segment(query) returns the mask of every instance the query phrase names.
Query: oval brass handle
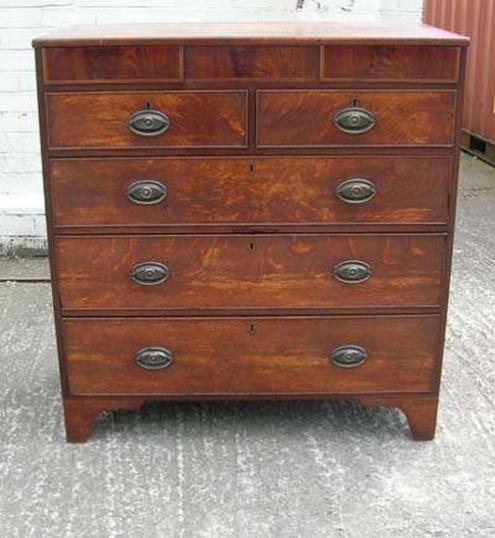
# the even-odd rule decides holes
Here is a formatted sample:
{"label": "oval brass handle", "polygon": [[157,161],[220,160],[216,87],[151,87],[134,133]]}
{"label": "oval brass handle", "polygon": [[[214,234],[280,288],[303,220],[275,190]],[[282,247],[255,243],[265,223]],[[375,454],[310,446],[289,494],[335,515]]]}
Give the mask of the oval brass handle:
{"label": "oval brass handle", "polygon": [[144,205],[148,205],[157,204],[164,200],[167,195],[167,187],[158,181],[152,180],[140,180],[132,183],[128,186],[127,193],[127,198],[134,203]]}
{"label": "oval brass handle", "polygon": [[144,369],[153,370],[166,369],[173,361],[173,354],[169,349],[160,347],[148,347],[140,350],[136,355],[134,359],[137,365]]}
{"label": "oval brass handle", "polygon": [[338,347],[331,351],[330,356],[332,363],[341,368],[355,368],[360,366],[367,360],[367,351],[362,347],[357,345],[351,344]]}
{"label": "oval brass handle", "polygon": [[369,111],[360,107],[352,106],[339,111],[334,115],[332,120],[334,125],[340,130],[349,134],[362,134],[367,132],[373,128],[376,122],[375,116]]}
{"label": "oval brass handle", "polygon": [[128,122],[128,128],[135,134],[142,136],[156,136],[162,134],[168,130],[171,122],[168,116],[160,111],[149,109],[145,109],[136,112],[129,117]]}
{"label": "oval brass handle", "polygon": [[359,204],[368,202],[376,195],[376,189],[373,183],[368,180],[355,178],[357,179],[349,179],[342,182],[336,187],[336,195],[343,201],[350,204]]}
{"label": "oval brass handle", "polygon": [[372,272],[371,267],[366,263],[359,260],[347,260],[336,265],[333,270],[333,274],[336,279],[345,283],[360,283],[365,281],[372,276]]}
{"label": "oval brass handle", "polygon": [[156,285],[164,282],[170,276],[170,272],[167,266],[159,262],[142,262],[134,265],[130,272],[131,279],[135,282],[142,285]]}

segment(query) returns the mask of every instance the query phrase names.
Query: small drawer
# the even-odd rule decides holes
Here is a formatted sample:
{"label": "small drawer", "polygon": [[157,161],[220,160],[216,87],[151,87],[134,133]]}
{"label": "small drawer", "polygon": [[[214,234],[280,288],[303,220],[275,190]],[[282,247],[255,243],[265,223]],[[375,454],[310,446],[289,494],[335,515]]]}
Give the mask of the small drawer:
{"label": "small drawer", "polygon": [[459,48],[453,47],[403,46],[340,46],[334,45],[325,47],[323,52],[322,79],[333,81],[384,81],[391,82],[454,83],[458,81],[459,75]]}
{"label": "small drawer", "polygon": [[268,235],[208,235],[58,236],[55,242],[55,252],[62,309],[68,310],[182,310],[197,311],[225,309],[301,309],[406,307],[436,307],[440,304],[442,273],[446,237],[442,234],[434,235],[368,235],[318,234]]}
{"label": "small drawer", "polygon": [[178,46],[115,46],[101,47],[91,46],[87,47],[64,47],[44,48],[42,52],[43,58],[43,73],[45,83],[50,84],[119,83],[132,82],[172,82],[182,80],[182,48]]}
{"label": "small drawer", "polygon": [[61,226],[231,225],[236,227],[253,224],[263,226],[305,224],[312,225],[341,224],[445,224],[448,219],[448,188],[452,162],[450,156],[338,156],[326,157],[188,158],[54,159],[50,160],[50,183],[54,223]]}
{"label": "small drawer", "polygon": [[185,49],[185,78],[189,80],[205,81],[226,80],[266,80],[281,81],[285,80],[296,81],[315,81],[319,80],[320,60],[320,47],[284,46],[246,46],[242,47],[228,46],[193,46]]}
{"label": "small drawer", "polygon": [[64,319],[63,330],[70,393],[74,395],[123,394],[174,395],[201,395],[310,394],[382,392],[426,392],[432,390],[439,351],[441,320],[437,315],[424,316],[404,316],[281,318],[236,318],[102,319]]}
{"label": "small drawer", "polygon": [[246,141],[247,92],[243,91],[176,91],[172,92],[139,92],[125,93],[95,92],[73,93],[50,93],[46,95],[48,120],[48,144],[50,149],[168,148],[245,147]]}
{"label": "small drawer", "polygon": [[290,91],[267,91],[258,91],[257,122],[257,146],[262,147],[301,147],[364,146],[452,146],[454,142],[454,127],[456,92],[448,90],[416,91],[384,90],[378,91],[344,91],[322,90]]}

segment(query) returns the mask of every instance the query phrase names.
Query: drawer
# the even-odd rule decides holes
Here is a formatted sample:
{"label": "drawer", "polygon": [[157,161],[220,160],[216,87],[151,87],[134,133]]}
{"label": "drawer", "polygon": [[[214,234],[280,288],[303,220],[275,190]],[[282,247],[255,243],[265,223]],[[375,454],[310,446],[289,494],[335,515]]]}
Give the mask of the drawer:
{"label": "drawer", "polygon": [[84,148],[88,149],[133,148],[245,147],[246,141],[247,92],[243,91],[172,91],[168,92],[142,92],[122,93],[118,92],[48,93],[46,97],[48,120],[48,144],[50,149]]}
{"label": "drawer", "polygon": [[450,82],[457,82],[459,77],[459,48],[453,47],[409,46],[391,46],[387,45],[363,46],[351,46],[333,45],[324,47],[322,63],[322,79],[334,81],[354,81],[358,79],[362,81],[415,82],[443,83]]}
{"label": "drawer", "polygon": [[448,90],[416,91],[385,90],[377,91],[344,91],[322,90],[279,91],[259,91],[257,95],[257,145],[261,147],[285,147],[374,146],[453,146],[454,121],[456,104],[456,92]]}
{"label": "drawer", "polygon": [[187,80],[206,81],[229,80],[293,81],[318,81],[320,72],[320,47],[301,46],[192,46],[185,49],[185,76]]}
{"label": "drawer", "polygon": [[270,308],[301,309],[357,307],[361,308],[422,306],[437,307],[440,301],[445,235],[386,235],[301,234],[297,235],[272,235],[64,236],[56,237],[55,252],[62,308],[69,310],[128,309],[186,310]]}
{"label": "drawer", "polygon": [[46,48],[42,50],[44,82],[48,84],[54,83],[60,84],[143,82],[179,81],[183,79],[182,67],[182,48],[178,46],[110,46],[106,47],[91,46],[87,47],[60,47]]}
{"label": "drawer", "polygon": [[231,225],[336,224],[389,223],[398,224],[446,223],[448,216],[448,189],[452,158],[445,156],[366,156],[336,157],[325,158],[304,157],[230,158],[82,159],[54,159],[50,161],[50,184],[55,225],[68,226],[112,225],[123,226],[170,225]]}
{"label": "drawer", "polygon": [[63,332],[70,393],[74,395],[105,394],[194,395],[306,394],[385,392],[419,392],[432,390],[438,357],[441,325],[439,316],[405,316],[282,318],[237,318],[101,319],[63,319]]}

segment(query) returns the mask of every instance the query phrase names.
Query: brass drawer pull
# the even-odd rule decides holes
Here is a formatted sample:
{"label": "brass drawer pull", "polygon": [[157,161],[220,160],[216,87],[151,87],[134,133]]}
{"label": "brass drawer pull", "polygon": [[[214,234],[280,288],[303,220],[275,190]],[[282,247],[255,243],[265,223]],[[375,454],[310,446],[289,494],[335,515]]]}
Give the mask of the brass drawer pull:
{"label": "brass drawer pull", "polygon": [[171,123],[169,117],[165,114],[159,111],[150,109],[146,109],[135,112],[128,120],[128,128],[135,134],[142,136],[157,136],[166,132],[169,128]]}
{"label": "brass drawer pull", "polygon": [[148,205],[157,204],[164,200],[167,195],[167,187],[160,182],[153,180],[139,180],[130,184],[127,190],[127,196],[130,201],[137,204]]}
{"label": "brass drawer pull", "polygon": [[164,282],[170,276],[170,272],[167,266],[159,262],[144,262],[136,264],[131,270],[130,275],[133,281],[141,285],[156,285]]}
{"label": "brass drawer pull", "polygon": [[332,120],[334,125],[343,132],[350,134],[362,134],[367,132],[373,128],[376,122],[375,116],[369,111],[360,107],[352,106],[339,111],[334,115]]}
{"label": "brass drawer pull", "polygon": [[355,368],[360,366],[367,360],[367,352],[363,347],[351,344],[338,347],[332,350],[330,356],[331,362],[337,366],[343,368]]}
{"label": "brass drawer pull", "polygon": [[135,363],[143,369],[152,370],[158,370],[167,368],[173,361],[173,354],[169,349],[160,347],[148,347],[139,351],[134,358]]}
{"label": "brass drawer pull", "polygon": [[350,204],[361,204],[369,201],[376,195],[376,189],[374,185],[371,181],[364,179],[359,179],[349,179],[342,182],[336,187],[336,195],[343,201]]}
{"label": "brass drawer pull", "polygon": [[345,283],[360,283],[365,281],[371,277],[372,273],[371,267],[366,263],[359,260],[347,260],[336,265],[333,270],[333,274],[336,279]]}

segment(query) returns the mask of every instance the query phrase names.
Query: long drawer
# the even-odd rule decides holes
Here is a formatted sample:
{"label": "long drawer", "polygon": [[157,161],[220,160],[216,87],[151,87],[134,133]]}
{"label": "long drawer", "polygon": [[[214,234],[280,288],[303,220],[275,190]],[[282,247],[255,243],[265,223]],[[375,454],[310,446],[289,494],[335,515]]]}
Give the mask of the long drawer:
{"label": "long drawer", "polygon": [[431,391],[436,368],[441,324],[439,316],[374,316],[376,317],[244,318],[223,319],[219,318],[121,319],[66,319],[62,322],[71,394],[142,394],[171,395],[260,394],[348,393],[394,391]]}
{"label": "long drawer", "polygon": [[201,91],[142,92],[115,92],[47,93],[46,98],[48,121],[48,147],[53,149],[158,148],[174,147],[172,148],[244,147],[247,142],[247,91]]}
{"label": "long drawer", "polygon": [[440,304],[443,264],[446,236],[441,234],[346,235],[332,234],[310,235],[296,234],[292,235],[175,235],[161,236],[143,235],[121,236],[58,236],[54,244],[62,309],[192,309],[294,308],[399,307],[420,306],[435,307]]}
{"label": "long drawer", "polygon": [[263,147],[291,147],[368,146],[452,146],[454,141],[454,123],[456,103],[456,92],[448,90],[414,91],[393,90],[353,91],[323,90],[258,91],[257,122],[257,145]]}
{"label": "long drawer", "polygon": [[54,223],[63,226],[117,225],[126,226],[168,225],[281,224],[399,224],[446,223],[448,214],[448,189],[451,160],[449,156],[356,156],[343,157],[190,158],[84,159],[54,159],[50,161],[50,182]]}

